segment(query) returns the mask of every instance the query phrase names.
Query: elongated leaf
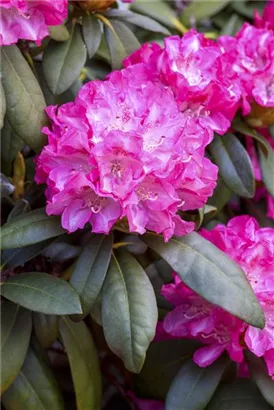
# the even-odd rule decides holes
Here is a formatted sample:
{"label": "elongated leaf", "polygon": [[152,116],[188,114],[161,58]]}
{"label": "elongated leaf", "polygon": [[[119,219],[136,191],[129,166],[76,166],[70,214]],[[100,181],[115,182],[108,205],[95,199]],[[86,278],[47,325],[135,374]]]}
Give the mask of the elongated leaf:
{"label": "elongated leaf", "polygon": [[60,333],[69,359],[76,397],[77,406],[77,410],[97,410],[101,409],[101,396],[102,392],[100,368],[96,349],[90,333],[84,322],[75,323],[64,317],[60,321]]}
{"label": "elongated leaf", "polygon": [[259,144],[261,148],[266,156],[269,155],[272,151],[272,149],[270,145],[263,135],[260,134],[256,129],[249,127],[247,123],[244,122],[241,118],[237,117],[233,120],[232,126],[235,131],[239,132],[244,135],[254,138]]}
{"label": "elongated leaf", "polygon": [[6,99],[4,89],[2,83],[0,83],[0,129],[2,129],[4,124],[4,119],[6,112]]}
{"label": "elongated leaf", "polygon": [[176,339],[167,340],[158,342],[152,342],[149,347],[144,365],[140,373],[136,375],[134,380],[138,390],[145,396],[156,399],[164,400],[174,378],[182,366],[192,355],[199,344],[195,341]]}
{"label": "elongated leaf", "polygon": [[46,215],[44,208],[41,208],[34,211],[29,212],[24,215],[14,219],[2,226],[0,235],[1,241],[1,248],[3,249],[16,248],[25,246],[44,241],[44,240],[58,236],[65,232],[60,225],[60,221],[58,217],[50,217]]}
{"label": "elongated leaf", "polygon": [[194,21],[199,21],[203,19],[208,18],[212,16],[221,10],[226,7],[230,0],[209,0],[205,2],[204,0],[194,0],[182,11],[181,19],[183,23],[189,25],[191,17],[196,20]]}
{"label": "elongated leaf", "polygon": [[270,410],[273,408],[264,400],[259,391],[253,383],[248,379],[238,379],[235,383],[231,384],[225,385],[217,389],[217,391],[212,400],[206,409],[207,410]]}
{"label": "elongated leaf", "polygon": [[41,128],[46,122],[46,118],[44,110],[46,104],[38,82],[34,74],[19,50],[15,45],[5,47],[1,47],[1,65],[2,81],[5,92],[7,105],[7,118],[12,127],[22,140],[34,150],[38,152],[45,142],[45,138],[41,133]]}
{"label": "elongated leaf", "polygon": [[60,94],[67,90],[74,82],[76,80],[85,64],[87,52],[81,34],[81,28],[77,23],[72,30],[69,40],[59,43],[52,40],[49,44],[45,51],[43,59],[43,67],[45,78],[50,90],[54,94]]}
{"label": "elongated leaf", "polygon": [[144,28],[145,30],[162,33],[162,34],[169,35],[170,33],[166,28],[153,19],[149,17],[129,11],[122,11],[118,9],[113,9],[105,13],[105,16],[120,19],[125,22]]}
{"label": "elongated leaf", "polygon": [[86,45],[89,58],[92,58],[98,49],[101,42],[102,34],[102,29],[100,21],[94,16],[91,14],[86,13],[83,17],[83,38]]}
{"label": "elongated leaf", "polygon": [[59,25],[57,26],[50,26],[49,29],[50,37],[54,40],[58,42],[63,42],[69,39],[70,38],[70,34],[65,25]]}
{"label": "elongated leaf", "polygon": [[30,211],[31,209],[30,205],[28,201],[24,199],[19,199],[21,200],[17,200],[13,208],[9,214],[7,219],[7,223],[16,217],[26,213]]}
{"label": "elongated leaf", "polygon": [[230,198],[232,194],[231,190],[225,185],[223,180],[219,175],[216,188],[215,189],[212,197],[209,198],[208,203],[209,204],[217,208],[217,209],[216,213],[221,211],[225,205],[226,205]]}
{"label": "elongated leaf", "polygon": [[2,397],[2,400],[6,410],[64,410],[63,401],[55,379],[50,369],[44,361],[30,348],[29,349],[23,367],[14,382]]}
{"label": "elongated leaf", "polygon": [[1,393],[3,393],[11,384],[18,374],[23,364],[27,351],[31,334],[31,330],[32,326],[31,321],[31,312],[20,307],[6,300],[1,307],[1,356],[2,360],[1,365]]}
{"label": "elongated leaf", "polygon": [[0,192],[1,198],[3,198],[7,197],[14,192],[15,188],[13,184],[10,181],[4,174],[0,173]]}
{"label": "elongated leaf", "polygon": [[260,146],[258,146],[260,165],[262,174],[262,178],[265,185],[268,191],[273,198],[274,198],[274,151],[271,151],[268,156],[266,156]]}
{"label": "elongated leaf", "polygon": [[15,158],[17,154],[17,153],[21,151],[24,145],[23,141],[22,141],[12,128],[8,121],[6,116],[4,126],[1,131],[1,156],[8,164],[12,163]]}
{"label": "elongated leaf", "polygon": [[111,23],[111,28],[105,25],[105,32],[106,40],[108,45],[111,58],[111,63],[113,71],[119,69],[122,67],[122,61],[130,54],[139,48],[140,44],[134,34],[121,22],[112,20]]}
{"label": "elongated leaf", "polygon": [[41,313],[33,313],[33,321],[34,331],[36,336],[40,343],[43,348],[47,348],[51,346],[53,342],[57,339],[59,330],[59,320],[58,316],[54,315],[48,315]]}
{"label": "elongated leaf", "polygon": [[221,357],[220,359],[210,366],[205,368],[202,368],[196,365],[191,358],[183,365],[173,381],[168,393],[166,400],[166,410],[203,410],[209,402],[220,382],[222,376],[229,362],[227,357]]}
{"label": "elongated leaf", "polygon": [[106,274],[109,265],[111,254],[113,239],[112,235],[107,236],[103,235],[94,235],[86,245],[77,261],[70,280],[70,284],[74,287],[78,294],[82,303],[83,315],[87,315],[91,310],[101,290]]}
{"label": "elongated leaf", "polygon": [[117,253],[113,254],[107,276],[103,286],[102,305],[102,320],[105,337],[108,344],[111,350],[124,361],[126,368],[133,372],[138,373],[141,369],[145,359],[147,349],[154,336],[157,320],[157,307],[154,292],[151,284],[146,274],[141,266],[131,255],[124,250],[118,250]]}
{"label": "elongated leaf", "polygon": [[241,27],[243,23],[243,20],[236,14],[232,14],[232,15],[222,29],[220,33],[222,35],[235,35]]}
{"label": "elongated leaf", "polygon": [[252,164],[249,156],[245,149],[238,139],[233,134],[227,133],[226,135],[222,136],[215,135],[214,139],[210,146],[210,151],[214,159],[214,162],[219,166],[219,172],[225,183],[232,191],[241,196],[250,198],[254,196],[255,190],[255,181],[253,173]]}
{"label": "elongated leaf", "polygon": [[239,266],[214,245],[195,232],[181,238],[172,238],[166,244],[161,237],[154,234],[148,234],[144,235],[143,240],[168,263],[178,274],[185,284],[207,300],[223,308],[246,322],[258,327],[264,327],[264,316],[261,308],[244,273]]}
{"label": "elongated leaf", "polygon": [[44,273],[26,273],[14,276],[13,276],[1,285],[1,294],[8,299],[18,304],[31,310],[43,313],[59,315],[68,314],[75,314],[82,313],[80,301],[76,292],[66,281]]}
{"label": "elongated leaf", "polygon": [[132,10],[139,12],[154,19],[164,24],[169,27],[174,28],[173,20],[176,16],[174,12],[168,3],[161,0],[146,2],[142,0],[137,0],[131,5]]}
{"label": "elongated leaf", "polygon": [[248,352],[246,355],[249,367],[251,371],[252,378],[253,378],[257,386],[267,402],[274,408],[274,382],[268,374],[266,366],[263,359],[256,356]]}

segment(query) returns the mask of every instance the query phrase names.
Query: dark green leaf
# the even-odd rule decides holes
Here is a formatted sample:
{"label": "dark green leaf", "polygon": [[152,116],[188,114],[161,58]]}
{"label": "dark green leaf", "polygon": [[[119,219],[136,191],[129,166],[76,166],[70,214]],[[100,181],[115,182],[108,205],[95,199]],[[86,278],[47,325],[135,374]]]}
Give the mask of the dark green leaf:
{"label": "dark green leaf", "polygon": [[230,189],[224,184],[223,179],[219,176],[218,178],[217,185],[214,191],[213,196],[209,198],[208,203],[209,204],[213,206],[217,209],[216,213],[220,212],[224,207],[226,205],[230,198],[232,193]]}
{"label": "dark green leaf", "polygon": [[239,132],[244,135],[254,138],[259,144],[261,148],[266,156],[273,151],[270,145],[263,135],[262,135],[256,130],[248,126],[241,118],[237,117],[233,120],[232,126],[235,131]]}
{"label": "dark green leaf", "polygon": [[266,402],[265,402],[259,391],[253,383],[248,379],[239,379],[232,384],[225,385],[217,389],[217,391],[212,400],[206,409],[207,410],[270,410],[273,408]]}
{"label": "dark green leaf", "polygon": [[34,311],[49,314],[61,315],[66,314],[75,314],[82,313],[80,301],[76,292],[67,282],[63,280],[45,273],[24,273],[19,275],[13,276],[1,285],[1,294],[8,299],[22,306]]}
{"label": "dark green leaf", "polygon": [[46,136],[42,136],[41,129],[46,122],[46,118],[44,110],[46,104],[41,90],[36,78],[31,69],[19,50],[15,45],[5,47],[1,47],[1,66],[3,87],[5,91],[7,106],[7,118],[12,127],[22,140],[34,150],[38,152],[44,144]]}
{"label": "dark green leaf", "polygon": [[54,216],[50,217],[46,215],[44,208],[42,208],[27,213],[23,216],[20,216],[2,226],[0,236],[2,249],[16,248],[26,246],[44,241],[44,240],[58,236],[65,232],[60,225],[60,219]]}
{"label": "dark green leaf", "polygon": [[14,382],[2,397],[2,400],[6,410],[64,410],[63,401],[56,381],[50,369],[40,356],[39,357],[30,347],[29,349],[23,367]]}
{"label": "dark green leaf", "polygon": [[222,136],[215,135],[214,139],[209,148],[215,162],[219,168],[219,172],[227,186],[235,193],[243,197],[252,198],[255,192],[255,181],[253,173],[252,164],[248,153],[238,139],[232,134],[228,133]]}
{"label": "dark green leaf", "polygon": [[86,245],[76,263],[70,279],[70,283],[76,290],[80,298],[83,311],[83,316],[86,316],[91,310],[101,290],[110,261],[113,239],[112,234],[108,236],[102,235],[94,235]]}
{"label": "dark green leaf", "polygon": [[34,331],[38,340],[43,348],[49,348],[52,344],[57,338],[59,329],[58,328],[58,324],[59,318],[55,315],[48,315],[41,313],[33,313],[33,321]]}
{"label": "dark green leaf", "polygon": [[76,397],[77,406],[77,410],[97,410],[101,409],[101,394],[102,390],[101,381],[101,377],[99,363],[97,352],[92,338],[90,333],[84,322],[75,323],[64,317],[60,321],[60,333],[69,359]]}
{"label": "dark green leaf", "polygon": [[86,45],[89,58],[92,58],[98,49],[101,42],[102,34],[102,29],[100,21],[93,15],[91,14],[86,13],[83,17],[82,26],[83,24],[83,38]]}
{"label": "dark green leaf", "polygon": [[122,11],[118,9],[113,9],[105,13],[106,16],[115,18],[120,19],[125,22],[141,27],[146,30],[150,31],[157,32],[167,35],[170,35],[170,32],[163,26],[153,19],[149,17],[129,11]]}
{"label": "dark green leaf", "polygon": [[86,48],[83,41],[81,33],[81,28],[79,24],[73,25],[73,28],[69,40],[60,43],[51,40],[45,51],[43,61],[43,67],[45,78],[50,90],[54,94],[61,94],[65,91],[72,85],[79,75],[86,61]]}
{"label": "dark green leaf", "polygon": [[167,396],[165,410],[203,410],[209,402],[220,382],[222,376],[229,362],[227,356],[221,358],[212,365],[205,368],[201,368],[194,363],[192,358],[185,363],[183,365],[173,381]]}
{"label": "dark green leaf", "polygon": [[17,153],[21,151],[24,145],[23,141],[20,138],[15,132],[8,121],[6,116],[3,129],[1,131],[1,155],[4,160],[9,164],[11,164],[14,160],[17,154]]}
{"label": "dark green leaf", "polygon": [[192,0],[188,6],[182,11],[181,19],[184,24],[189,25],[191,19],[194,19],[196,22],[210,17],[216,14],[225,7],[226,7],[230,0],[209,0],[205,2],[204,0]]}
{"label": "dark green leaf", "polygon": [[0,129],[2,129],[4,124],[4,119],[6,112],[6,99],[4,89],[2,83],[0,83]]}
{"label": "dark green leaf", "polygon": [[[263,3],[261,1],[257,2],[251,1],[253,2],[243,1],[238,1],[236,0],[231,3],[232,8],[239,14],[246,18],[253,20],[254,16],[254,12],[257,7],[260,3]],[[255,5],[256,2],[256,7]]]}
{"label": "dark green leaf", "polygon": [[1,356],[2,360],[1,367],[1,393],[3,393],[11,384],[18,374],[22,366],[28,349],[32,326],[31,321],[31,312],[20,307],[6,300],[1,306]]}
{"label": "dark green leaf", "polygon": [[147,349],[154,336],[157,320],[157,309],[154,291],[148,277],[139,263],[125,250],[119,249],[112,257],[109,269],[103,286],[102,305],[102,320],[105,337],[110,349],[119,357],[123,360],[127,369],[133,372],[138,373],[141,369],[145,359]]}
{"label": "dark green leaf", "polygon": [[185,284],[207,300],[223,308],[248,323],[261,328],[264,326],[264,316],[262,310],[244,273],[241,268],[224,253],[214,245],[198,234],[194,232],[181,238],[172,237],[167,244],[164,242],[162,237],[154,234],[148,234],[144,235],[143,240],[168,263],[178,274]]}
{"label": "dark green leaf", "polygon": [[260,146],[258,146],[260,165],[262,174],[262,178],[265,185],[265,186],[272,197],[274,198],[274,152],[273,150],[266,156]]}
{"label": "dark green leaf", "polygon": [[113,71],[119,69],[122,67],[122,61],[130,54],[139,48],[140,44],[135,36],[126,25],[119,21],[112,20],[110,24],[111,24],[111,28],[105,25],[105,34],[111,58],[111,63]]}
{"label": "dark green leaf", "polygon": [[16,201],[15,205],[11,211],[8,216],[7,221],[8,222],[15,218],[16,217],[26,213],[30,211],[31,209],[30,205],[28,201],[24,199],[21,199]]}
{"label": "dark green leaf", "polygon": [[50,26],[49,29],[50,37],[54,40],[58,42],[62,42],[66,41],[70,38],[70,34],[65,25],[59,25],[57,26]]}
{"label": "dark green leaf", "polygon": [[169,27],[174,28],[173,20],[176,16],[173,10],[168,3],[161,0],[146,2],[142,0],[137,0],[131,5],[132,9],[145,15],[149,16],[154,19],[160,22]]}
{"label": "dark green leaf", "polygon": [[241,27],[243,23],[243,20],[236,14],[232,14],[232,15],[222,29],[220,33],[220,35],[229,35],[231,36],[236,34]]}
{"label": "dark green leaf", "polygon": [[265,363],[263,359],[256,356],[249,352],[246,355],[249,368],[251,372],[252,377],[267,402],[274,408],[274,382],[268,374],[267,369]]}
{"label": "dark green leaf", "polygon": [[151,398],[164,400],[172,382],[175,376],[178,372],[185,361],[190,358],[197,347],[197,342],[195,341],[174,339],[157,342],[152,342],[148,349],[146,359],[143,367],[140,373],[135,376],[135,384],[138,390],[141,394]]}
{"label": "dark green leaf", "polygon": [[2,173],[0,173],[0,192],[1,198],[4,198],[10,196],[10,194],[12,194],[15,188],[11,183],[9,179]]}

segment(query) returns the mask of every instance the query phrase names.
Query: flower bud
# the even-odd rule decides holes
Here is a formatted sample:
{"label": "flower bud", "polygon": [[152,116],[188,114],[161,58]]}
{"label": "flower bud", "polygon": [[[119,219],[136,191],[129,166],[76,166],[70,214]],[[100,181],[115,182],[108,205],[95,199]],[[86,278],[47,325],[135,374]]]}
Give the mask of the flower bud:
{"label": "flower bud", "polygon": [[104,11],[110,7],[115,1],[115,0],[82,0],[78,1],[75,1],[78,7],[85,11],[92,12],[99,12]]}
{"label": "flower bud", "polygon": [[272,125],[274,124],[274,107],[264,107],[260,105],[259,105],[255,102],[254,101],[251,105],[251,110],[248,116],[247,117],[247,121],[250,126],[255,127],[260,127],[260,128]]}

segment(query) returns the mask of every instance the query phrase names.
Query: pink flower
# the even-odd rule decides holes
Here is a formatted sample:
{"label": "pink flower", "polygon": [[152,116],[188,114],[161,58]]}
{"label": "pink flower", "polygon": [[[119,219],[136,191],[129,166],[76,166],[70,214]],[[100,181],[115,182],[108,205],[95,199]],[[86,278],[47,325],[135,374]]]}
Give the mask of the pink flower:
{"label": "pink flower", "polygon": [[48,26],[54,26],[62,23],[67,16],[68,4],[67,0],[0,0],[0,45],[8,45],[15,44],[20,39],[35,41],[38,43],[49,34],[48,30]]}
{"label": "pink flower", "polygon": [[274,30],[274,1],[268,1],[267,5],[263,11],[263,13],[261,17],[256,9],[255,13],[254,20],[254,25],[259,28],[266,28],[270,30]]}
{"label": "pink flower", "polygon": [[210,132],[188,118],[179,108],[171,89],[148,79],[146,70],[138,64],[123,70],[112,73],[106,81],[96,81],[85,84],[80,91],[75,101],[59,107],[48,107],[47,112],[52,121],[52,128],[43,128],[49,140],[36,162],[36,183],[47,183],[47,210],[49,214],[62,215],[62,226],[70,232],[83,227],[87,223],[91,224],[93,232],[108,232],[117,220],[126,217],[129,224],[130,231],[142,234],[147,230],[162,233],[167,241],[173,234],[184,235],[194,229],[194,223],[183,221],[177,214],[178,210],[189,210],[202,207],[215,188],[218,168],[205,157],[205,149],[212,137]]}
{"label": "pink flower", "polygon": [[134,392],[130,391],[127,393],[127,397],[135,404],[136,408],[136,410],[164,410],[164,404],[162,401],[149,399],[142,399],[137,397]]}
{"label": "pink flower", "polygon": [[173,283],[162,286],[162,293],[165,298],[174,305],[174,309],[167,314],[162,324],[158,326],[156,339],[160,340],[170,337],[192,338],[201,341],[204,345],[195,352],[194,361],[202,367],[210,365],[214,361],[226,350],[232,360],[239,363],[244,362],[243,349],[247,347],[258,357],[264,357],[270,375],[274,380],[274,305],[273,301],[274,293],[273,268],[274,258],[274,228],[260,228],[255,220],[248,216],[240,216],[230,220],[227,226],[218,225],[211,231],[202,230],[200,234],[218,247],[242,267],[260,303],[265,314],[266,322],[265,328],[261,330],[248,325],[221,308],[208,302],[185,285],[175,273]]}
{"label": "pink flower", "polygon": [[158,44],[145,44],[124,61],[125,66],[140,64],[145,66],[150,78],[172,88],[181,110],[188,119],[204,128],[208,128],[221,134],[227,131],[238,107],[242,91],[235,79],[235,74],[229,65],[228,57],[224,56],[217,44],[194,30],[190,30],[184,37],[173,36],[166,38],[163,50]]}
{"label": "pink flower", "polygon": [[218,39],[218,43],[221,49],[230,60],[231,67],[240,80],[243,93],[243,108],[244,114],[248,113],[250,109],[250,104],[253,100],[261,106],[270,107],[274,107],[274,90],[273,86],[274,74],[274,66],[273,62],[274,52],[274,32],[263,28],[260,29],[245,23],[242,28],[235,37],[226,36],[222,36]]}

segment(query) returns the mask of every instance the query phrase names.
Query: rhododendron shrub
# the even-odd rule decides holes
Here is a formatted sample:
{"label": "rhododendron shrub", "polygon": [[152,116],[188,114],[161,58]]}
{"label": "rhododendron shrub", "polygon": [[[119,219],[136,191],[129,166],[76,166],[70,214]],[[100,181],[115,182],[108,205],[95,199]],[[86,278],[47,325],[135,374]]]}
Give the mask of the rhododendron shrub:
{"label": "rhododendron shrub", "polygon": [[158,338],[170,336],[174,337],[197,338],[204,345],[195,352],[194,361],[200,366],[204,367],[210,365],[226,350],[231,359],[238,363],[242,363],[244,359],[244,349],[248,349],[259,357],[263,357],[266,363],[269,375],[274,379],[274,321],[273,286],[274,240],[274,230],[270,228],[260,228],[253,218],[246,216],[240,216],[230,220],[227,226],[217,225],[212,231],[202,230],[201,234],[228,255],[242,267],[264,311],[266,323],[264,329],[260,330],[243,322],[217,306],[211,304],[187,287],[175,273],[173,283],[162,286],[162,295],[176,307],[167,315],[160,327]]}
{"label": "rhododendron shrub", "polygon": [[273,2],[182,0],[178,1],[90,0],[0,0],[0,38],[1,224],[0,235],[1,257],[1,403],[3,410],[226,410],[268,410],[274,408],[274,123],[273,67],[274,47]]}

